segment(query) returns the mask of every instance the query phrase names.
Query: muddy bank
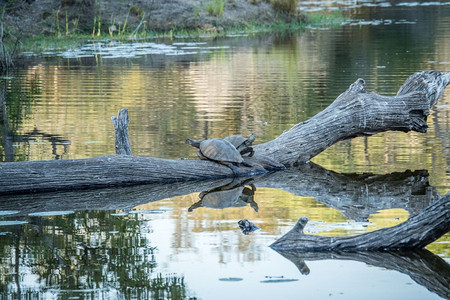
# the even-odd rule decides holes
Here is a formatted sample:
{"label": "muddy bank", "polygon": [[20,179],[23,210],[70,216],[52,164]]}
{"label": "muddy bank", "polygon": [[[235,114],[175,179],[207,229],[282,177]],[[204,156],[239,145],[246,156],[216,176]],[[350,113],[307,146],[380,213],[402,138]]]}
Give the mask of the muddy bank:
{"label": "muddy bank", "polygon": [[14,32],[20,32],[22,36],[30,36],[40,34],[45,34],[100,33],[118,34],[124,32],[187,30],[199,29],[209,31],[216,31],[253,24],[269,24],[275,22],[286,22],[302,19],[299,15],[294,16],[281,12],[273,7],[269,1],[259,0],[153,0],[149,1],[139,0],[119,1],[95,0],[16,0],[7,2],[5,20],[9,28]]}

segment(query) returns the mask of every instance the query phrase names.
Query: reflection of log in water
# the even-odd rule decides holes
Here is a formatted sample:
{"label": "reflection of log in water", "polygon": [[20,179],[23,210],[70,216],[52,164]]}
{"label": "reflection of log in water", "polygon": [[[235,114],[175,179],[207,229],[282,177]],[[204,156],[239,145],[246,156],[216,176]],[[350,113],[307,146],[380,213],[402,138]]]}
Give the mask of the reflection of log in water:
{"label": "reflection of log in water", "polygon": [[[324,203],[339,210],[348,217],[357,220],[366,218],[372,213],[380,209],[397,208],[403,208],[409,211],[416,211],[421,209],[437,198],[437,191],[428,185],[428,173],[424,171],[398,173],[390,175],[350,175],[335,173],[311,163],[298,169],[292,169],[256,177],[251,182],[257,187],[279,188],[298,195],[315,197],[317,201]],[[16,195],[6,195],[0,196],[0,210],[12,210],[21,209],[21,214],[27,214],[32,212],[62,210],[76,210],[97,209],[101,210],[122,209],[128,210],[138,205],[156,201],[167,198],[205,191],[210,191],[230,184],[236,185],[239,180],[247,181],[243,179],[225,179],[209,181],[197,181],[168,184],[155,184],[138,186],[69,192],[62,192]],[[249,202],[257,203],[259,199],[253,199]]]}
{"label": "reflection of log in water", "polygon": [[129,210],[136,206],[168,198],[185,195],[192,193],[210,189],[211,187],[224,185],[229,183],[232,179],[227,179],[208,181],[193,181],[184,183],[162,184],[156,184],[135,186],[118,188],[111,188],[64,192],[41,193],[37,194],[9,195],[0,196],[0,210],[15,210],[20,209],[20,215],[25,215],[34,212],[50,211],[73,210],[118,210],[116,209]]}
{"label": "reflection of log in water", "polygon": [[380,210],[392,208],[402,208],[411,213],[415,213],[425,208],[432,202],[440,198],[435,188],[429,185],[428,172],[424,170],[399,172],[381,175],[367,173],[363,174],[345,174],[333,172],[313,163],[304,165],[258,179],[257,186],[268,187],[282,189],[296,195],[314,197],[318,201],[341,211],[345,217],[358,221],[366,221],[370,215]]}
{"label": "reflection of log in water", "polygon": [[345,260],[352,260],[362,262],[371,265],[396,271],[403,273],[411,277],[414,281],[440,296],[446,299],[450,298],[450,265],[446,263],[443,259],[427,250],[421,249],[421,250],[402,252],[355,252],[351,253],[345,252],[307,252],[285,251],[277,251],[282,255],[294,263],[302,274],[308,275],[310,271],[305,261],[330,260],[330,259]]}

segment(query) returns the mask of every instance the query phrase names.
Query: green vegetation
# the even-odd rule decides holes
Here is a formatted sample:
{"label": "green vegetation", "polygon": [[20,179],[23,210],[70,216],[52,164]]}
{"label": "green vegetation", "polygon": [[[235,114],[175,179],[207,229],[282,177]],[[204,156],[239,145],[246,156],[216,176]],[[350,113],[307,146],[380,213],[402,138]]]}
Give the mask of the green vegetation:
{"label": "green vegetation", "polygon": [[0,72],[6,71],[12,68],[14,65],[13,61],[17,53],[17,48],[19,40],[17,37],[13,37],[8,31],[8,28],[5,28],[4,21],[4,16],[5,12],[3,8],[0,11]]}
{"label": "green vegetation", "polygon": [[[261,33],[280,32],[292,32],[304,29],[307,26],[338,26],[344,21],[344,17],[339,11],[334,12],[323,12],[310,14],[306,15],[306,22],[299,19],[289,22],[280,21],[269,24],[248,23],[242,26],[217,30],[216,28],[206,30],[196,29],[187,30],[185,29],[177,29],[161,32],[142,29],[143,21],[135,28],[127,28],[126,22],[116,30],[101,31],[101,21],[95,17],[91,34],[83,34],[77,33],[73,30],[67,30],[65,35],[56,33],[54,36],[42,35],[35,36],[21,41],[20,52],[33,52],[37,53],[48,50],[76,48],[90,40],[113,40],[117,41],[144,40],[159,38],[165,39],[184,38],[213,37],[230,35],[231,34],[244,34],[255,35]],[[145,15],[144,13],[141,20],[144,20]]]}
{"label": "green vegetation", "polygon": [[209,15],[219,17],[223,15],[224,8],[226,3],[226,0],[209,0],[205,5],[205,9],[208,13]]}
{"label": "green vegetation", "polygon": [[345,19],[341,12],[339,11],[329,11],[331,12],[313,13],[306,14],[307,20],[308,18],[308,23],[312,26],[324,26],[329,27],[338,26],[342,24],[345,20]]}

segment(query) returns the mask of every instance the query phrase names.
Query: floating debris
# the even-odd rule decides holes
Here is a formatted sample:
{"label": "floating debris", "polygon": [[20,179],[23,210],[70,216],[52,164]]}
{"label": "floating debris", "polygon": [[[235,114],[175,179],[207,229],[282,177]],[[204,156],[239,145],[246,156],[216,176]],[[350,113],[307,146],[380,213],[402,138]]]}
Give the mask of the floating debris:
{"label": "floating debris", "polygon": [[165,212],[165,210],[159,209],[156,209],[152,210],[135,210],[128,212],[131,214],[161,214]]}
{"label": "floating debris", "polygon": [[0,209],[0,216],[3,216],[16,214],[20,212],[21,211],[15,210],[11,210],[1,211]]}
{"label": "floating debris", "polygon": [[208,43],[206,42],[176,42],[171,45],[178,46],[196,46],[205,45]]}
{"label": "floating debris", "polygon": [[395,4],[390,2],[384,1],[377,1],[376,0],[374,4],[371,0],[367,1],[363,0],[356,2],[352,0],[332,0],[328,1],[302,1],[299,10],[306,12],[316,12],[326,10],[330,11],[337,10],[346,11],[344,10],[357,9],[363,7],[377,7],[388,8],[393,6],[402,7],[432,6],[439,6],[450,5],[450,2],[440,2],[436,1],[428,2],[402,2]]}
{"label": "floating debris", "polygon": [[45,145],[48,143],[44,142],[29,142],[30,145]]}
{"label": "floating debris", "polygon": [[26,224],[29,222],[25,221],[0,221],[0,226],[8,226],[21,225]]}
{"label": "floating debris", "polygon": [[119,213],[112,213],[109,215],[114,216],[127,216],[128,214],[128,212],[121,212]]}
{"label": "floating debris", "polygon": [[228,277],[226,278],[219,278],[219,281],[227,281],[231,282],[242,281],[243,279],[244,278],[232,277]]}
{"label": "floating debris", "polygon": [[84,141],[84,143],[89,144],[103,143],[103,141]]}
{"label": "floating debris", "polygon": [[38,55],[45,56],[57,56],[70,59],[75,58],[91,57],[100,56],[105,59],[110,58],[125,58],[129,59],[136,58],[147,55],[165,55],[169,56],[194,55],[201,53],[209,53],[214,50],[224,49],[228,49],[231,47],[226,45],[220,46],[208,46],[208,42],[176,42],[172,44],[166,44],[151,42],[121,42],[102,40],[104,41],[92,41],[76,49],[71,49],[65,50],[57,49],[36,54],[29,52],[23,54],[27,56],[34,56]]}
{"label": "floating debris", "polygon": [[297,281],[300,279],[291,279],[285,278],[287,279],[282,278],[284,279],[271,279],[259,281],[262,283],[274,283],[291,282]]}
{"label": "floating debris", "polygon": [[42,212],[30,213],[29,216],[36,216],[43,217],[54,216],[58,216],[72,214],[75,212],[70,210],[68,211],[54,211]]}

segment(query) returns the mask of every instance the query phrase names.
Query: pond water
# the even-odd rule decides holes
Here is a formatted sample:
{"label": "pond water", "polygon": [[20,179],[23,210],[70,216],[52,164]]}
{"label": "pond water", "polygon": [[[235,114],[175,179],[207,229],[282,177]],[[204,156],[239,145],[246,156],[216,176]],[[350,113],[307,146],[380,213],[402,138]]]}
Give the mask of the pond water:
{"label": "pond water", "polygon": [[[450,88],[446,89],[428,119],[429,130],[426,134],[390,132],[338,143],[314,158],[311,165],[239,182],[229,180],[173,185],[0,197],[0,298],[99,299],[191,298],[204,299],[312,299],[334,298],[431,299],[450,298],[450,235],[446,235],[423,251],[402,256],[387,253],[382,255],[327,255],[284,256],[267,246],[292,228],[299,217],[308,216],[307,233],[331,236],[355,235],[398,224],[450,191],[449,153],[450,145]],[[5,100],[2,104],[0,154],[1,161],[85,158],[114,153],[114,130],[110,118],[121,108],[128,107],[130,119],[129,134],[133,155],[196,159],[196,150],[183,142],[186,137],[200,139],[256,132],[258,144],[272,139],[295,124],[316,115],[360,77],[366,80],[367,90],[393,96],[409,75],[424,70],[450,71],[450,2],[302,1],[303,10],[341,9],[350,21],[336,28],[310,28],[293,34],[237,35],[220,38],[157,40],[129,43],[93,42],[69,51],[57,49],[41,54],[28,53],[27,66],[0,80]],[[251,220],[260,229],[244,235],[236,223],[242,219]],[[220,186],[228,186],[226,199],[219,202],[214,194]],[[211,192],[200,201],[200,191]]]}

